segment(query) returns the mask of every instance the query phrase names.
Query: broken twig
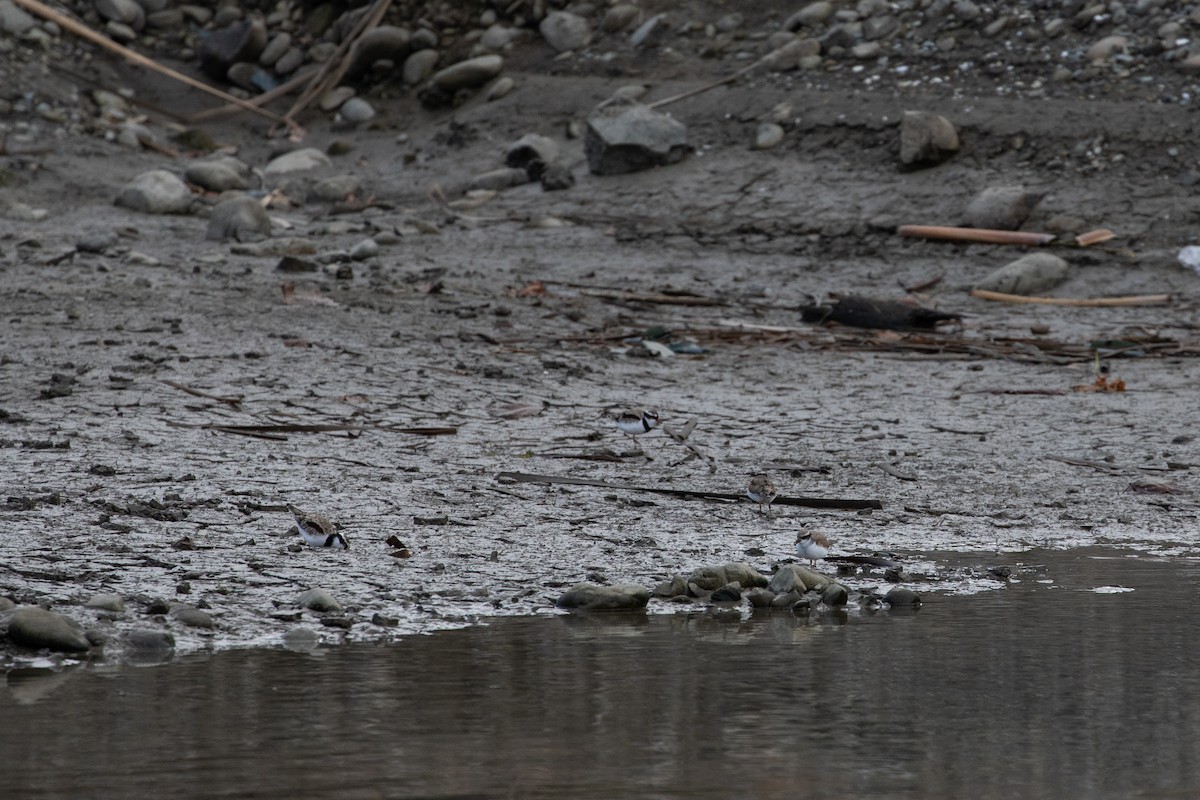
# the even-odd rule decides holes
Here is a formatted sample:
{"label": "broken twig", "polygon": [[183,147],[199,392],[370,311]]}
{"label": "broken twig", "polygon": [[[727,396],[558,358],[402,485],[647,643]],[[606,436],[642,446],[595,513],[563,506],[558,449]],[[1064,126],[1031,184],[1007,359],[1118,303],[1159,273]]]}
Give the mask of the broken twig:
{"label": "broken twig", "polygon": [[901,236],[942,240],[998,244],[1009,244],[1031,246],[1039,246],[1047,244],[1055,240],[1055,234],[973,228],[963,228],[943,226],[915,225],[901,225],[896,232]]}
{"label": "broken twig", "polygon": [[1161,305],[1169,303],[1173,297],[1169,294],[1141,295],[1093,298],[1058,298],[1052,297],[1016,295],[974,288],[970,293],[971,297],[999,302],[1087,307],[1105,307]]}

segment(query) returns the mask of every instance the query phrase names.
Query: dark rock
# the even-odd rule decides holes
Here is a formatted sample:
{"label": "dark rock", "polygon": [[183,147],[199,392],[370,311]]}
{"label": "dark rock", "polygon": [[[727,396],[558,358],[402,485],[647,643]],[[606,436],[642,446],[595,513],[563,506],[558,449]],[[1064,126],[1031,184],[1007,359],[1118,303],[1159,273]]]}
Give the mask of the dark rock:
{"label": "dark rock", "polygon": [[[545,166],[557,161],[560,153],[558,144],[551,138],[537,134],[526,134],[506,148],[505,155],[505,166],[524,169],[528,171],[531,179],[538,180]],[[536,162],[538,166],[531,167]]]}
{"label": "dark rock", "polygon": [[559,162],[541,166],[539,179],[544,191],[557,191],[572,188],[575,184],[575,177],[568,166]]}
{"label": "dark rock", "polygon": [[656,586],[652,592],[652,596],[662,598],[685,596],[688,592],[688,582],[683,576],[675,575],[671,580],[662,582]]}
{"label": "dark rock", "polygon": [[710,597],[711,602],[736,602],[741,600],[742,596],[742,586],[736,582],[731,582],[715,590]]}
{"label": "dark rock", "polygon": [[802,601],[804,597],[804,592],[796,589],[776,594],[771,603],[772,608],[790,608],[798,602]]}
{"label": "dark rock", "polygon": [[911,607],[918,606],[922,603],[919,594],[910,589],[899,587],[895,587],[888,591],[884,598],[884,602],[893,607]]}
{"label": "dark rock", "polygon": [[267,44],[267,31],[264,23],[259,20],[244,20],[201,36],[198,51],[201,69],[212,78],[224,81],[231,66],[239,62],[256,62]]}
{"label": "dark rock", "polygon": [[122,635],[120,641],[125,647],[135,650],[153,652],[173,651],[175,647],[175,638],[170,632],[151,629],[135,629],[126,632]]}
{"label": "dark rock", "polygon": [[688,152],[687,129],[684,124],[667,115],[640,104],[613,103],[602,107],[588,118],[584,144],[590,171],[598,175],[620,174],[644,170],[677,162]]}
{"label": "dark rock", "polygon": [[65,652],[81,652],[89,650],[91,645],[81,628],[76,623],[61,615],[37,606],[22,606],[13,611],[9,621],[8,638],[15,644],[33,649],[46,649]]}
{"label": "dark rock", "polygon": [[804,593],[808,588],[804,580],[806,569],[797,565],[786,565],[779,568],[769,581],[768,588],[778,595],[782,595],[793,592]]}
{"label": "dark rock", "polygon": [[346,80],[355,81],[362,77],[376,61],[387,60],[400,65],[410,52],[411,32],[404,28],[387,25],[380,25],[364,33],[355,44],[350,65],[346,73]]}
{"label": "dark rock", "polygon": [[768,608],[772,605],[776,595],[768,589],[764,588],[753,588],[746,592],[746,597],[752,607],[759,608]]}
{"label": "dark rock", "polygon": [[602,586],[586,583],[580,583],[563,593],[557,601],[558,607],[588,610],[633,610],[645,608],[649,599],[649,591],[640,585],[627,585]]}
{"label": "dark rock", "polygon": [[836,583],[830,583],[821,594],[821,601],[831,607],[839,607],[847,604],[849,593],[846,587]]}

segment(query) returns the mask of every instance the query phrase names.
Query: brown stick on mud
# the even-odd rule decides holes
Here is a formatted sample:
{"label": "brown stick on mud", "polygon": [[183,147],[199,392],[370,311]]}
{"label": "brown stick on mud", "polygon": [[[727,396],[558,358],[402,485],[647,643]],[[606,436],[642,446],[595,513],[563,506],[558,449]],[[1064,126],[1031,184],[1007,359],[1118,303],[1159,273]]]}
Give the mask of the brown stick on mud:
{"label": "brown stick on mud", "polygon": [[282,117],[160,64],[151,59],[125,47],[79,22],[45,5],[37,0],[13,0],[17,5],[45,19],[52,21],[76,35],[122,56],[128,60],[230,103],[279,123],[286,122]]}
{"label": "brown stick on mud", "polygon": [[[497,481],[588,486],[609,489],[663,494],[677,497],[751,502],[744,493],[727,493],[627,485],[589,479],[515,472],[501,472],[494,477]],[[881,501],[874,499],[864,500],[797,497],[788,497],[778,496],[771,505],[791,505],[818,508],[850,510],[879,509],[883,507]]]}
{"label": "brown stick on mud", "polygon": [[1031,246],[1042,246],[1054,241],[1056,237],[1054,234],[974,228],[967,228],[921,225],[901,225],[896,232],[902,236],[953,241],[1000,244],[1009,244]]}
{"label": "brown stick on mud", "polygon": [[1038,296],[1015,295],[979,289],[972,289],[969,295],[974,298],[1001,302],[1029,304],[1055,305],[1081,307],[1104,307],[1161,305],[1170,303],[1172,296],[1168,294],[1144,295],[1094,298],[1061,298]]}

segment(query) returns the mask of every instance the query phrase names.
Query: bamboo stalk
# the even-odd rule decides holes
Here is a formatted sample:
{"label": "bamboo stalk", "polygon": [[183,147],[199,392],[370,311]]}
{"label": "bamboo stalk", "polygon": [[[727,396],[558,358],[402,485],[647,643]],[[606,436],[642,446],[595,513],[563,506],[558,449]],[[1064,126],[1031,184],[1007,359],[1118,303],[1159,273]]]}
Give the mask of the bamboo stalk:
{"label": "bamboo stalk", "polygon": [[157,72],[189,86],[233,104],[278,123],[285,123],[284,118],[280,116],[160,64],[151,59],[125,47],[79,22],[45,5],[37,0],[13,0],[16,4],[37,15],[53,22],[76,35],[122,56],[132,62]]}
{"label": "bamboo stalk", "polygon": [[902,236],[944,240],[999,244],[1010,244],[1032,246],[1040,246],[1050,243],[1056,238],[1055,234],[973,228],[964,228],[941,226],[917,225],[903,225],[898,228],[897,233]]}
{"label": "bamboo stalk", "polygon": [[1173,297],[1169,294],[1143,295],[1093,298],[1063,298],[1017,295],[973,288],[970,293],[971,297],[999,302],[1086,307],[1106,307],[1160,305],[1169,303]]}

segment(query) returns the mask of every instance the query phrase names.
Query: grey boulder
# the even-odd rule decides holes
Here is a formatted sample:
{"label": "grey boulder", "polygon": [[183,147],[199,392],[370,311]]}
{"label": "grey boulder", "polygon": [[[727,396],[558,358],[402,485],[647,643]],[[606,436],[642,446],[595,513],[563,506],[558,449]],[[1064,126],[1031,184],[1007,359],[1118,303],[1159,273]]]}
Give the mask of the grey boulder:
{"label": "grey boulder", "polygon": [[8,625],[8,638],[15,644],[33,649],[45,649],[64,652],[81,652],[89,650],[91,646],[84,633],[76,623],[61,615],[37,606],[22,606],[13,611]]}
{"label": "grey boulder", "polygon": [[649,599],[649,592],[645,587],[629,584],[625,585],[603,586],[587,582],[577,584],[559,597],[557,604],[561,608],[588,610],[635,610],[645,608]]}
{"label": "grey boulder", "polygon": [[212,241],[223,241],[234,240],[243,242],[263,240],[271,235],[271,221],[266,211],[259,202],[250,197],[241,196],[225,200],[214,207],[211,213],[206,233],[206,239]]}
{"label": "grey boulder", "polygon": [[590,171],[598,175],[610,175],[634,172],[675,163],[682,159],[688,150],[686,125],[673,118],[641,104],[612,103],[601,107],[588,118],[584,144]]}
{"label": "grey boulder", "polygon": [[181,178],[165,170],[152,170],[136,176],[121,192],[115,201],[116,205],[136,211],[153,214],[184,214],[189,212],[193,203],[192,192]]}

